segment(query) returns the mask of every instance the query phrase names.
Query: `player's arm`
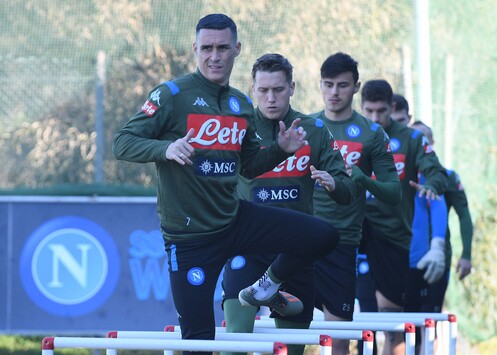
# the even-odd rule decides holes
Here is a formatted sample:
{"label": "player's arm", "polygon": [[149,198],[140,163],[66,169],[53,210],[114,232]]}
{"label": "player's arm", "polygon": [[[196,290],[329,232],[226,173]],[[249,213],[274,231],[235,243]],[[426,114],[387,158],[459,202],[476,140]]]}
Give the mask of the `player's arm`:
{"label": "player's arm", "polygon": [[[342,156],[339,150],[334,150],[335,143],[332,134],[327,129],[323,128],[319,148],[320,152],[319,157],[319,164],[317,167],[311,166],[311,178],[319,182],[325,189],[330,197],[338,203],[343,205],[350,204],[355,198],[355,185],[353,181],[346,171]],[[310,143],[314,145],[315,141]]]}
{"label": "player's arm", "polygon": [[343,173],[341,172],[331,175],[330,172],[323,170],[318,170],[315,166],[311,165],[310,167],[311,175],[311,179],[315,180],[321,184],[327,192],[330,197],[334,199],[338,203],[344,205],[351,203],[355,197],[355,188],[354,184],[352,180],[345,171],[345,169]]}
{"label": "player's arm", "polygon": [[382,128],[378,127],[375,135],[374,146],[371,152],[371,159],[372,169],[375,175],[374,179],[365,175],[361,169],[355,165],[346,167],[354,182],[362,186],[370,192],[379,200],[388,204],[397,204],[402,199],[402,194],[401,185],[392,155],[389,148],[389,138]]}
{"label": "player's arm", "polygon": [[[430,219],[431,233],[430,248],[428,251],[420,260],[416,265],[418,269],[424,269],[425,271],[423,276],[426,281],[431,284],[439,280],[443,276],[445,269],[445,242],[447,226],[447,208],[443,194],[440,198],[429,202],[430,204],[429,213]],[[426,199],[426,197],[416,197],[419,198]]]}
{"label": "player's arm", "polygon": [[375,175],[376,179],[366,176],[359,167],[352,165],[353,166],[348,165],[347,168],[354,182],[362,186],[374,195],[379,200],[388,204],[396,204],[401,201],[402,194],[400,182],[396,170],[394,175],[390,173],[383,174],[383,172]]}
{"label": "player's arm", "polygon": [[457,214],[459,219],[460,227],[460,232],[462,240],[463,251],[461,257],[471,261],[471,249],[473,233],[473,225],[471,217],[470,211],[467,205],[459,208],[455,208]]}
{"label": "player's arm", "polygon": [[[272,169],[293,154],[285,151],[280,145],[278,141],[275,141],[266,148],[264,149],[260,149],[259,141],[256,137],[254,118],[252,115],[248,121],[247,133],[243,139],[242,148],[240,153],[241,165],[240,174],[248,179],[252,179]],[[295,126],[292,122],[292,126],[285,131],[281,126],[280,129],[280,134],[282,129],[284,134],[291,130],[295,130]]]}
{"label": "player's arm", "polygon": [[153,89],[149,95],[145,103],[116,134],[113,141],[112,151],[116,159],[142,163],[164,161],[166,160],[166,151],[169,146],[175,139],[165,140],[164,137],[159,138],[162,132],[164,132],[169,121],[170,109],[172,105],[170,91],[166,86],[162,85]]}
{"label": "player's arm", "polygon": [[461,257],[466,259],[471,260],[471,249],[473,233],[473,225],[469,208],[467,202],[464,204],[454,204],[454,208],[458,216],[459,220],[460,228],[460,232],[462,240],[463,250]]}
{"label": "player's arm", "polygon": [[440,238],[445,240],[446,236],[448,217],[448,211],[444,195],[441,195],[439,200],[430,201],[430,222],[432,233],[432,238]]}
{"label": "player's arm", "polygon": [[440,163],[438,158],[427,138],[420,131],[414,131],[411,137],[412,138],[411,142],[416,153],[416,164],[417,170],[423,173],[426,179],[426,183],[422,185],[416,185],[415,181],[410,184],[419,191],[419,195],[422,196],[426,195],[429,200],[433,200],[437,198],[446,191],[448,184],[448,177],[446,171]]}
{"label": "player's arm", "polygon": [[471,256],[473,229],[473,225],[469,208],[467,197],[458,176],[455,172],[449,173],[450,187],[446,194],[446,198],[449,205],[453,206],[459,219],[460,231],[463,249],[462,254],[458,262],[456,271],[459,273],[459,279],[462,279],[470,274],[472,266],[471,261],[472,254]]}

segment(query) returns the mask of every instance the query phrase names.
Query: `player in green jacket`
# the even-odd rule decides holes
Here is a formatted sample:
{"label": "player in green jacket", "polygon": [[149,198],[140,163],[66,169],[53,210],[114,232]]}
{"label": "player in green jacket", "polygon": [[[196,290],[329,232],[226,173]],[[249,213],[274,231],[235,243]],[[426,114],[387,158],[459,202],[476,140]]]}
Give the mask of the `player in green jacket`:
{"label": "player in green jacket", "polygon": [[[340,151],[349,173],[356,184],[356,198],[350,205],[344,206],[329,198],[325,189],[316,183],[314,195],[314,212],[316,216],[335,226],[340,232],[340,243],[334,250],[315,262],[316,286],[316,296],[315,305],[324,312],[326,320],[334,321],[338,320],[351,321],[354,309],[356,277],[356,256],[361,237],[362,224],[365,213],[366,201],[366,189],[373,191],[384,199],[385,203],[397,203],[401,197],[399,180],[390,150],[388,137],[381,126],[372,122],[352,109],[353,95],[358,92],[360,86],[357,62],[346,53],[337,53],[328,57],[321,66],[321,79],[320,86],[325,109],[316,115],[332,133],[336,143],[335,150]],[[349,341],[335,339],[333,343],[333,351],[334,355],[348,353]],[[374,170],[375,178],[370,178]]]}
{"label": "player in green jacket", "polygon": [[[458,174],[451,170],[446,169],[448,176],[449,183],[444,195],[448,211],[453,207],[459,219],[461,242],[462,240],[462,254],[457,263],[456,270],[459,280],[464,279],[471,271],[471,250],[473,231],[473,225],[469,208],[466,194]],[[431,304],[424,306],[432,312],[441,312],[445,295],[448,285],[450,273],[452,250],[450,242],[450,230],[447,225],[445,252],[446,256],[445,265],[446,267],[444,275],[440,280],[430,285]],[[434,143],[432,129],[420,121],[415,121],[410,127],[422,131],[433,146]]]}
{"label": "player in green jacket", "polygon": [[[341,204],[347,204],[353,201],[355,188],[352,180],[347,173],[339,150],[333,148],[335,142],[331,134],[320,119],[315,119],[294,110],[290,105],[290,98],[294,95],[293,67],[286,58],[278,54],[266,54],[257,59],[252,69],[253,93],[258,105],[255,114],[256,133],[262,148],[268,147],[275,141],[280,121],[289,127],[296,118],[302,118],[301,125],[307,133],[308,144],[272,170],[252,179],[241,177],[237,189],[241,198],[258,204],[283,207],[313,215],[313,193],[315,181],[311,176],[320,174],[320,181],[329,180],[334,187],[326,190],[326,198],[334,200]],[[258,307],[242,307],[237,298],[238,292],[265,271],[274,259],[276,255],[240,255],[228,260],[223,277],[223,303],[227,332],[252,332]],[[312,266],[283,283],[283,289],[298,297],[304,303],[304,311],[298,315],[285,317],[273,312],[277,327],[307,329],[313,317],[314,303],[314,272]],[[287,347],[290,354],[303,354],[304,345],[291,345]],[[302,243],[305,243],[307,235],[302,235]],[[311,225],[308,233],[312,233]]]}
{"label": "player in green jacket", "polygon": [[[295,120],[288,129],[280,122],[276,141],[265,149],[260,149],[253,122],[253,105],[244,94],[228,85],[235,59],[241,51],[241,45],[238,41],[236,24],[225,14],[209,14],[198,21],[193,49],[197,62],[197,71],[158,86],[151,91],[142,107],[116,134],[112,145],[115,158],[142,163],[152,162],[156,165],[158,177],[158,209],[168,260],[171,288],[183,338],[192,339],[214,339],[215,333],[213,302],[215,287],[221,271],[228,258],[240,254],[280,254],[258,281],[244,290],[242,299],[248,304],[270,306],[282,315],[296,314],[302,311],[302,303],[296,297],[279,291],[282,282],[311,264],[317,258],[336,246],[340,235],[333,226],[309,215],[291,210],[257,205],[239,199],[235,193],[239,175],[252,178],[272,169],[307,144],[305,130],[299,126],[300,120]],[[309,226],[313,227],[313,233],[308,234]],[[302,235],[308,236],[303,244]]]}
{"label": "player in green jacket", "polygon": [[[389,136],[395,163],[402,187],[402,201],[396,205],[388,205],[381,201],[373,191],[367,202],[366,216],[363,231],[363,244],[367,255],[377,299],[379,312],[397,312],[402,311],[409,268],[409,251],[412,234],[412,224],[414,205],[414,197],[416,193],[431,199],[437,198],[440,194],[444,193],[448,183],[447,176],[427,138],[420,132],[407,127],[391,119],[393,90],[386,80],[372,80],[365,83],[361,93],[361,99],[362,111],[368,118],[382,126]],[[405,344],[401,333],[388,333],[385,339],[385,345],[386,353],[396,354],[405,351]],[[416,183],[418,172],[423,172],[427,183],[423,186]]]}

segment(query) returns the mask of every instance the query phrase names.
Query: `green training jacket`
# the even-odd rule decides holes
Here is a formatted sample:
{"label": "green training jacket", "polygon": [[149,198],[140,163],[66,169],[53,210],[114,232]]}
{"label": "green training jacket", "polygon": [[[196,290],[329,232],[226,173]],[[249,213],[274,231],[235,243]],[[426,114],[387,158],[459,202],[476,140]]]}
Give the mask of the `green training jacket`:
{"label": "green training jacket", "polygon": [[[310,178],[310,166],[313,165],[316,169],[326,171],[335,179],[336,189],[331,193],[326,190],[326,198],[330,199],[330,197],[340,204],[348,204],[353,201],[355,189],[353,182],[347,173],[340,152],[333,149],[334,143],[333,137],[321,119],[314,119],[290,108],[283,121],[288,128],[296,118],[302,118],[301,125],[307,133],[306,138],[310,144],[303,147],[272,170],[261,175],[254,179],[241,178],[237,188],[240,197],[246,200],[261,204],[283,207],[311,214],[313,213],[313,194],[315,181]],[[257,107],[255,115],[256,134],[259,140],[262,148],[269,146],[277,139],[279,128],[279,121],[269,119],[263,116],[261,112]]]}
{"label": "green training jacket", "polygon": [[444,194],[448,184],[447,175],[428,140],[421,132],[405,126],[391,119],[386,132],[390,138],[390,144],[402,189],[402,200],[397,205],[388,205],[371,195],[367,200],[366,217],[374,227],[383,232],[388,240],[409,251],[412,235],[412,225],[414,206],[414,198],[417,191],[409,185],[409,180],[417,182],[418,171],[423,173],[426,179],[426,184],[433,188],[439,195]]}
{"label": "green training jacket", "polygon": [[[380,125],[374,123],[355,111],[350,118],[342,121],[331,121],[325,117],[324,110],[315,116],[321,119],[332,133],[337,144],[335,149],[340,151],[346,164],[358,166],[365,176],[370,176],[374,170],[377,179],[383,181],[398,182],[394,188],[399,189],[398,178],[392,155],[389,149],[389,141],[388,137]],[[314,194],[315,215],[329,222],[339,230],[341,236],[340,243],[344,244],[359,245],[362,234],[362,225],[366,208],[366,189],[362,184],[356,183],[356,198],[349,206],[342,206],[325,196],[323,188],[317,185]],[[398,194],[400,199],[400,191]]]}
{"label": "green training jacket", "polygon": [[[208,80],[198,71],[164,83],[153,89],[140,109],[117,133],[113,142],[113,153],[116,158],[134,162],[146,163],[151,162],[155,163],[158,176],[157,190],[158,214],[168,239],[196,237],[211,234],[225,228],[233,221],[238,211],[239,199],[235,193],[239,174],[252,178],[270,170],[290,155],[283,151],[276,142],[261,150],[255,134],[253,119],[253,105],[249,98],[238,90],[228,86],[221,86]],[[176,140],[185,136],[192,127],[195,133],[189,142],[195,149],[195,156],[191,158],[193,165],[180,166],[177,162],[167,160],[165,155],[167,147]]]}

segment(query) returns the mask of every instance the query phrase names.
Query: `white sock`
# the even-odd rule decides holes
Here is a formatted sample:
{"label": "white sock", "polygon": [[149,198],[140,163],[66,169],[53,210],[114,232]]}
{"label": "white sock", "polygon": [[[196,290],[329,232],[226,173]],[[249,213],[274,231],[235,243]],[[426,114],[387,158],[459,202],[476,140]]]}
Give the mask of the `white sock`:
{"label": "white sock", "polygon": [[258,300],[264,300],[268,299],[276,293],[279,289],[281,283],[275,283],[270,277],[266,271],[263,276],[251,286],[254,290],[253,296]]}

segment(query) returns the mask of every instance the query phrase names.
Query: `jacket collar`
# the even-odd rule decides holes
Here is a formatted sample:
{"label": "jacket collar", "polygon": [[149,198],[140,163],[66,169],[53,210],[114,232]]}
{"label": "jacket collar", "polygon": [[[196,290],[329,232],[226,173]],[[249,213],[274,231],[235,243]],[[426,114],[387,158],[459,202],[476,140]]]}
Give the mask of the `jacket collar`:
{"label": "jacket collar", "polygon": [[[256,117],[256,122],[262,126],[268,126],[270,127],[277,124],[278,120],[272,120],[265,117],[260,110],[258,106],[255,111],[256,112],[255,119]],[[292,119],[294,115],[294,111],[290,105],[289,109],[286,114],[283,118],[282,121],[286,124],[284,125],[289,126],[293,120]]]}
{"label": "jacket collar", "polygon": [[211,81],[204,76],[203,75],[198,68],[197,68],[193,76],[197,82],[201,85],[203,89],[205,89],[208,93],[212,95],[217,96],[224,92],[229,92],[230,88],[229,84],[228,84],[224,86],[218,84]]}

